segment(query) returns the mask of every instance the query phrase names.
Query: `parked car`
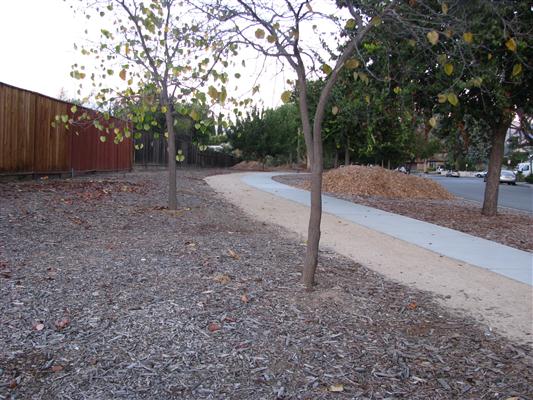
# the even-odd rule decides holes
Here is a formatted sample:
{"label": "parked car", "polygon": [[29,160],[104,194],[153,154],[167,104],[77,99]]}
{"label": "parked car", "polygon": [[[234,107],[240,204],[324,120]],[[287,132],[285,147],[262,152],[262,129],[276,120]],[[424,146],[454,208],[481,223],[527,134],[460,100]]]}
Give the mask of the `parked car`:
{"label": "parked car", "polygon": [[443,166],[438,166],[436,170],[436,171],[438,174],[442,174],[445,170]]}
{"label": "parked car", "polygon": [[458,177],[456,178],[460,177],[460,173],[458,171],[454,170],[449,170],[447,171],[445,176],[448,177]]}
{"label": "parked car", "polygon": [[[506,183],[510,185],[516,185],[516,176],[514,172],[513,171],[505,170],[501,170],[500,174],[500,178],[499,182],[502,183]],[[485,183],[487,180],[487,175],[485,175],[484,180]]]}
{"label": "parked car", "polygon": [[532,173],[531,168],[530,162],[524,162],[518,164],[516,169],[515,172],[514,170],[515,174],[520,173],[525,177],[530,175]]}
{"label": "parked car", "polygon": [[482,171],[476,172],[474,176],[478,178],[484,178],[486,176],[487,172],[486,170],[484,171]]}

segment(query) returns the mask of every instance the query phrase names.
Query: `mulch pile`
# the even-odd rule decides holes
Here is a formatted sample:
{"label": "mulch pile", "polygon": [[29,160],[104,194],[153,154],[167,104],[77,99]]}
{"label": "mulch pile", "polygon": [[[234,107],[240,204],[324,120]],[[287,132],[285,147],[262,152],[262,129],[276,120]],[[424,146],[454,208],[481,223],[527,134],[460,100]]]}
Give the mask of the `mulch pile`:
{"label": "mulch pile", "polygon": [[214,171],[178,170],[178,211],[166,210],[167,174],[162,171],[105,175],[105,181],[83,176],[73,180],[1,184],[0,194],[0,399],[382,399],[530,399],[533,382],[531,347],[501,338],[489,329],[441,308],[430,294],[402,286],[333,253],[321,252],[317,276],[319,284],[310,294],[300,286],[300,266],[306,249],[301,241],[279,228],[255,222],[217,196],[201,179]]}
{"label": "mulch pile", "polygon": [[[409,175],[375,166],[374,167],[356,166],[346,166],[325,172],[323,176],[323,191],[330,193],[366,196],[376,196],[385,198],[402,199],[436,199],[441,200],[454,198],[455,197],[440,185],[432,180],[415,176]],[[311,183],[305,183],[304,188],[309,189]]]}
{"label": "mulch pile", "polygon": [[266,170],[264,164],[261,163],[257,161],[243,161],[233,166],[231,169],[235,170],[250,171],[264,171]]}

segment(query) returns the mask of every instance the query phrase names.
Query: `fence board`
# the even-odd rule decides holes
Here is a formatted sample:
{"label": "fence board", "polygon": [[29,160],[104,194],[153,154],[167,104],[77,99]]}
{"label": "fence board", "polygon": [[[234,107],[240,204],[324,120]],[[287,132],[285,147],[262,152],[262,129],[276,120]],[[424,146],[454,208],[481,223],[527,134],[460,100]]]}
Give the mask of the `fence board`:
{"label": "fence board", "polygon": [[[131,170],[133,158],[133,140],[125,138],[121,143],[115,145],[111,134],[105,144],[99,140],[101,133],[92,125],[67,130],[60,124],[55,128],[50,126],[55,115],[71,115],[72,104],[8,85],[0,83],[0,174],[25,173],[54,173],[67,172]],[[94,111],[78,107],[79,113],[86,111],[93,115],[99,115]],[[112,119],[115,125],[124,125],[124,121]]]}

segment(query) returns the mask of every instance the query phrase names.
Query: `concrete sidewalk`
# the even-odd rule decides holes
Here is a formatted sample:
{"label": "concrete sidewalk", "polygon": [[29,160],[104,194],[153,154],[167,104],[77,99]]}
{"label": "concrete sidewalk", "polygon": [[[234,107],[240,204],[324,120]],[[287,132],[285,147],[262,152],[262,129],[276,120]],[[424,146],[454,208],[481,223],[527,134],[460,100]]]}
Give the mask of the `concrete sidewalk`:
{"label": "concrete sidewalk", "polygon": [[[447,228],[369,207],[323,195],[323,210],[327,213],[432,251],[438,254],[489,270],[520,282],[533,285],[533,255],[527,252]],[[242,180],[248,185],[283,198],[308,206],[310,202],[309,192],[276,182],[271,178],[281,173],[272,172],[268,173],[253,173],[242,176]]]}

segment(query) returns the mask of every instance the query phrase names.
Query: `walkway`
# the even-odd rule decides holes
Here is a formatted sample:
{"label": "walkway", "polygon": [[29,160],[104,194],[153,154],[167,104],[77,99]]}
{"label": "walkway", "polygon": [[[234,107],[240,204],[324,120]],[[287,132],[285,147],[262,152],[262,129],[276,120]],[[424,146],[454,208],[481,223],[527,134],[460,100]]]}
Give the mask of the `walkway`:
{"label": "walkway", "polygon": [[[324,195],[323,200],[323,210],[330,214],[432,251],[497,273],[526,284],[533,285],[533,257],[531,253],[457,231],[418,220]],[[272,180],[272,176],[281,174],[280,173],[256,173],[245,175],[242,179],[248,185],[309,207],[310,203],[309,192],[286,185]]]}

